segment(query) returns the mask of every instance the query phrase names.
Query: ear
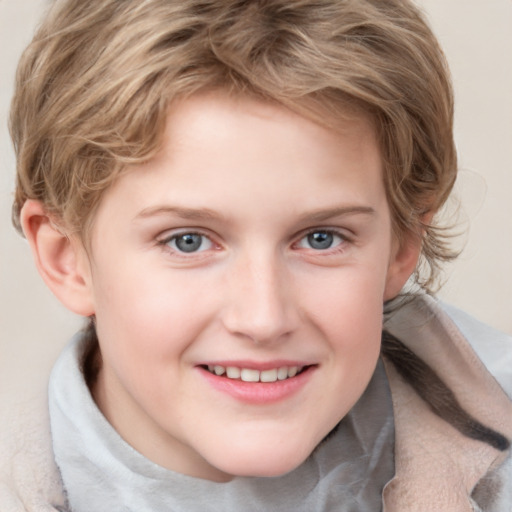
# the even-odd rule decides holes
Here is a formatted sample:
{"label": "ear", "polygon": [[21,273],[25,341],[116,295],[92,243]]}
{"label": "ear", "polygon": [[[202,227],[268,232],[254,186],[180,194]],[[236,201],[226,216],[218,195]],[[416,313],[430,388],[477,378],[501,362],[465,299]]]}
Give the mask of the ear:
{"label": "ear", "polygon": [[396,248],[393,250],[387,273],[386,284],[384,295],[384,302],[393,299],[398,295],[409,278],[414,271],[417,265],[421,249],[422,241],[422,236],[410,234],[408,238],[400,243],[396,241]]}
{"label": "ear", "polygon": [[65,232],[56,226],[40,202],[33,200],[27,200],[22,208],[20,218],[23,231],[32,251],[36,266],[45,283],[65,307],[81,316],[90,316],[94,314],[94,308],[92,298],[89,260],[81,242],[77,237],[68,237]]}

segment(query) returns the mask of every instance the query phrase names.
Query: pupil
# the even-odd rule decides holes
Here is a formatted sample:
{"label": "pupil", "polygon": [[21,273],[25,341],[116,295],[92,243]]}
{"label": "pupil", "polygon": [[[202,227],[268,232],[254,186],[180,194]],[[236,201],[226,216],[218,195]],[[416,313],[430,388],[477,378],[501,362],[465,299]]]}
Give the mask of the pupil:
{"label": "pupil", "polygon": [[201,245],[202,241],[201,235],[195,234],[185,234],[177,237],[176,241],[176,245],[180,251],[185,252],[193,252],[199,249]]}
{"label": "pupil", "polygon": [[312,248],[317,249],[327,249],[331,247],[333,242],[333,234],[326,232],[315,232],[317,233],[312,233],[308,235],[308,242]]}

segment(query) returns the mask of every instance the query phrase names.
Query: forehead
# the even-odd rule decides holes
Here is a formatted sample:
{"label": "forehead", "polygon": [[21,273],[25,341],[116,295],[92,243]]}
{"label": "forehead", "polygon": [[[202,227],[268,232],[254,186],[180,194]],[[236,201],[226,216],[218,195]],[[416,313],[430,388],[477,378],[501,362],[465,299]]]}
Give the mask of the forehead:
{"label": "forehead", "polygon": [[328,128],[281,105],[238,96],[234,97],[219,93],[209,93],[191,97],[173,104],[169,112],[161,149],[156,156],[144,164],[130,167],[105,194],[100,209],[108,205],[114,207],[113,198],[118,202],[117,208],[135,207],[141,212],[159,205],[172,204],[179,207],[202,208],[206,206],[228,213],[241,213],[250,207],[269,208],[272,204],[276,209],[276,214],[301,209],[316,209],[322,203],[331,203],[334,208],[345,202],[364,204],[382,196],[382,168],[380,154],[371,120],[362,115],[350,115]]}

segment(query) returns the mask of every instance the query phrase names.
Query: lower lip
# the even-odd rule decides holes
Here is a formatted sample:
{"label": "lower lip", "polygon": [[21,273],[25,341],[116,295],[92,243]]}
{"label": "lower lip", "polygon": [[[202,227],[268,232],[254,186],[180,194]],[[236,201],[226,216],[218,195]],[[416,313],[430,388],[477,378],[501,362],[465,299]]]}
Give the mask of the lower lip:
{"label": "lower lip", "polygon": [[203,376],[213,388],[236,399],[247,403],[256,404],[268,404],[278,402],[286,399],[297,393],[304,387],[311,377],[316,367],[311,366],[307,368],[299,374],[294,377],[279,381],[269,383],[253,382],[247,382],[216,375],[201,367],[198,368]]}

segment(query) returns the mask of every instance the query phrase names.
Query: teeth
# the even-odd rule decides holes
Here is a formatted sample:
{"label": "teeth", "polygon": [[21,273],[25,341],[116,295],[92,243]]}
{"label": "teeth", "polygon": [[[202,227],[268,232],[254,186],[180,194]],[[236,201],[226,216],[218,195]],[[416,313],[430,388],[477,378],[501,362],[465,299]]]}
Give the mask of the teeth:
{"label": "teeth", "polygon": [[241,380],[247,382],[259,382],[260,378],[260,373],[258,370],[246,369],[245,368],[241,370]]}
{"label": "teeth", "polygon": [[267,383],[285,380],[296,376],[302,369],[302,367],[293,366],[289,367],[282,367],[260,371],[252,369],[235,367],[230,366],[226,367],[219,365],[208,365],[208,370],[218,376],[224,376],[230,379],[236,380],[240,379],[245,382],[262,382]]}
{"label": "teeth", "polygon": [[241,369],[237,367],[227,367],[226,371],[227,375],[227,377],[233,379],[237,379],[241,377]]}
{"label": "teeth", "polygon": [[286,367],[280,367],[277,372],[277,376],[278,380],[284,380],[288,378],[288,368]]}
{"label": "teeth", "polygon": [[275,382],[277,379],[277,374],[278,370],[277,369],[274,369],[270,370],[262,371],[260,375],[260,381],[263,382]]}
{"label": "teeth", "polygon": [[223,375],[225,373],[225,369],[224,367],[219,365],[215,365],[214,368],[214,373],[219,376]]}

